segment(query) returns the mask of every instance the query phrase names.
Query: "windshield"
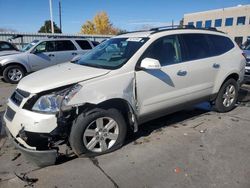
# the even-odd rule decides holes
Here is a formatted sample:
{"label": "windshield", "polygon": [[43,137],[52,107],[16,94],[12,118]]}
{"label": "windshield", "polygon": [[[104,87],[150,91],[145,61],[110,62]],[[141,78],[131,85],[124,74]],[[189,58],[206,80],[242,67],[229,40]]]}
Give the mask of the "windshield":
{"label": "windshield", "polygon": [[28,44],[23,48],[22,49],[21,51],[24,52],[29,50],[30,49],[39,42],[39,40],[36,40],[32,41],[32,42]]}
{"label": "windshield", "polygon": [[77,64],[94,67],[108,69],[116,69],[120,67],[126,63],[135,53],[148,39],[149,38],[112,38],[98,45],[98,46],[88,53],[82,56],[81,59],[75,62]]}

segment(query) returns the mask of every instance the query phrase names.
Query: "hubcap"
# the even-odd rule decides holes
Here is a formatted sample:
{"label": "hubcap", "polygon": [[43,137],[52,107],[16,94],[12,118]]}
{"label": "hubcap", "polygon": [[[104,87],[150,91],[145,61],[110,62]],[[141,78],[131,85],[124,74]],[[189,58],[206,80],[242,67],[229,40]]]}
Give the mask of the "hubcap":
{"label": "hubcap", "polygon": [[8,78],[13,81],[19,81],[23,76],[22,72],[18,69],[16,68],[12,69],[11,68],[8,72]]}
{"label": "hubcap", "polygon": [[97,119],[88,125],[83,135],[83,140],[85,147],[89,150],[93,152],[103,152],[109,149],[114,145],[118,138],[119,130],[119,128],[117,122],[113,119],[109,117],[103,117]]}
{"label": "hubcap", "polygon": [[235,99],[236,95],[236,90],[234,85],[228,85],[225,90],[224,94],[223,95],[223,105],[226,107],[230,107],[233,103]]}

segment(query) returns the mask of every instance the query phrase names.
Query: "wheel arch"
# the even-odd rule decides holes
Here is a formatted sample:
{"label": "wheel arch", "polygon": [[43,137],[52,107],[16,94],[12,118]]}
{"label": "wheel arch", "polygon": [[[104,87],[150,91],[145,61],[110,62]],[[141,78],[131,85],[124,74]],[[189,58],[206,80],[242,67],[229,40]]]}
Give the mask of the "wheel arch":
{"label": "wheel arch", "polygon": [[217,97],[217,94],[224,83],[228,80],[232,78],[236,80],[237,81],[238,81],[240,77],[239,73],[235,72],[232,72],[230,73],[222,79],[221,80],[214,88],[213,94],[214,93],[211,98],[211,102],[212,101]]}
{"label": "wheel arch", "polygon": [[80,111],[85,111],[86,115],[88,115],[95,112],[94,109],[107,109],[114,108],[120,111],[124,118],[126,122],[126,123],[133,132],[137,132],[138,130],[137,115],[134,111],[132,107],[129,102],[124,99],[120,98],[112,98],[114,99],[109,99],[101,102],[97,104],[93,104],[87,103],[81,106],[79,106]]}
{"label": "wheel arch", "polygon": [[105,108],[103,109],[111,108],[115,108],[120,111],[124,118],[126,122],[134,132],[138,132],[137,117],[132,107],[129,102],[124,99],[118,98],[113,98],[115,99],[110,99],[102,102],[96,105],[97,108]]}
{"label": "wheel arch", "polygon": [[25,72],[26,74],[28,72],[27,67],[25,67],[22,63],[12,62],[7,64],[6,64],[3,66],[1,74],[3,73],[4,69],[5,69],[10,66],[16,65],[22,67],[22,68]]}

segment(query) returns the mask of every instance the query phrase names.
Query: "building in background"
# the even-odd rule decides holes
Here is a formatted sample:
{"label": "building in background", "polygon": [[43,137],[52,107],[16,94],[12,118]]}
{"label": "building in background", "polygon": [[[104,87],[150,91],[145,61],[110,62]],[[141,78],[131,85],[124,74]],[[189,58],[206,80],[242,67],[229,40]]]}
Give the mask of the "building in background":
{"label": "building in background", "polygon": [[249,36],[250,39],[250,5],[240,5],[236,7],[234,7],[212,10],[201,12],[184,14],[184,25],[193,25],[198,28],[205,27],[203,28],[215,27],[216,29],[224,32],[231,36],[238,44],[241,44],[246,41]]}

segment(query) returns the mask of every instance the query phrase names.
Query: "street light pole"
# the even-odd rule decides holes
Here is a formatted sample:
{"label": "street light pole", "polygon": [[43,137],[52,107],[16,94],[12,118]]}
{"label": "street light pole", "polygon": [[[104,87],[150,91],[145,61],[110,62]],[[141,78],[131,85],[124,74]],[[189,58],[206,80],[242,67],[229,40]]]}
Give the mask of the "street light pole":
{"label": "street light pole", "polygon": [[62,28],[61,15],[61,0],[59,2],[59,16],[60,28],[62,34]]}
{"label": "street light pole", "polygon": [[49,0],[50,10],[50,15],[51,25],[51,29],[52,33],[54,33],[54,29],[53,20],[52,5],[52,0]]}

